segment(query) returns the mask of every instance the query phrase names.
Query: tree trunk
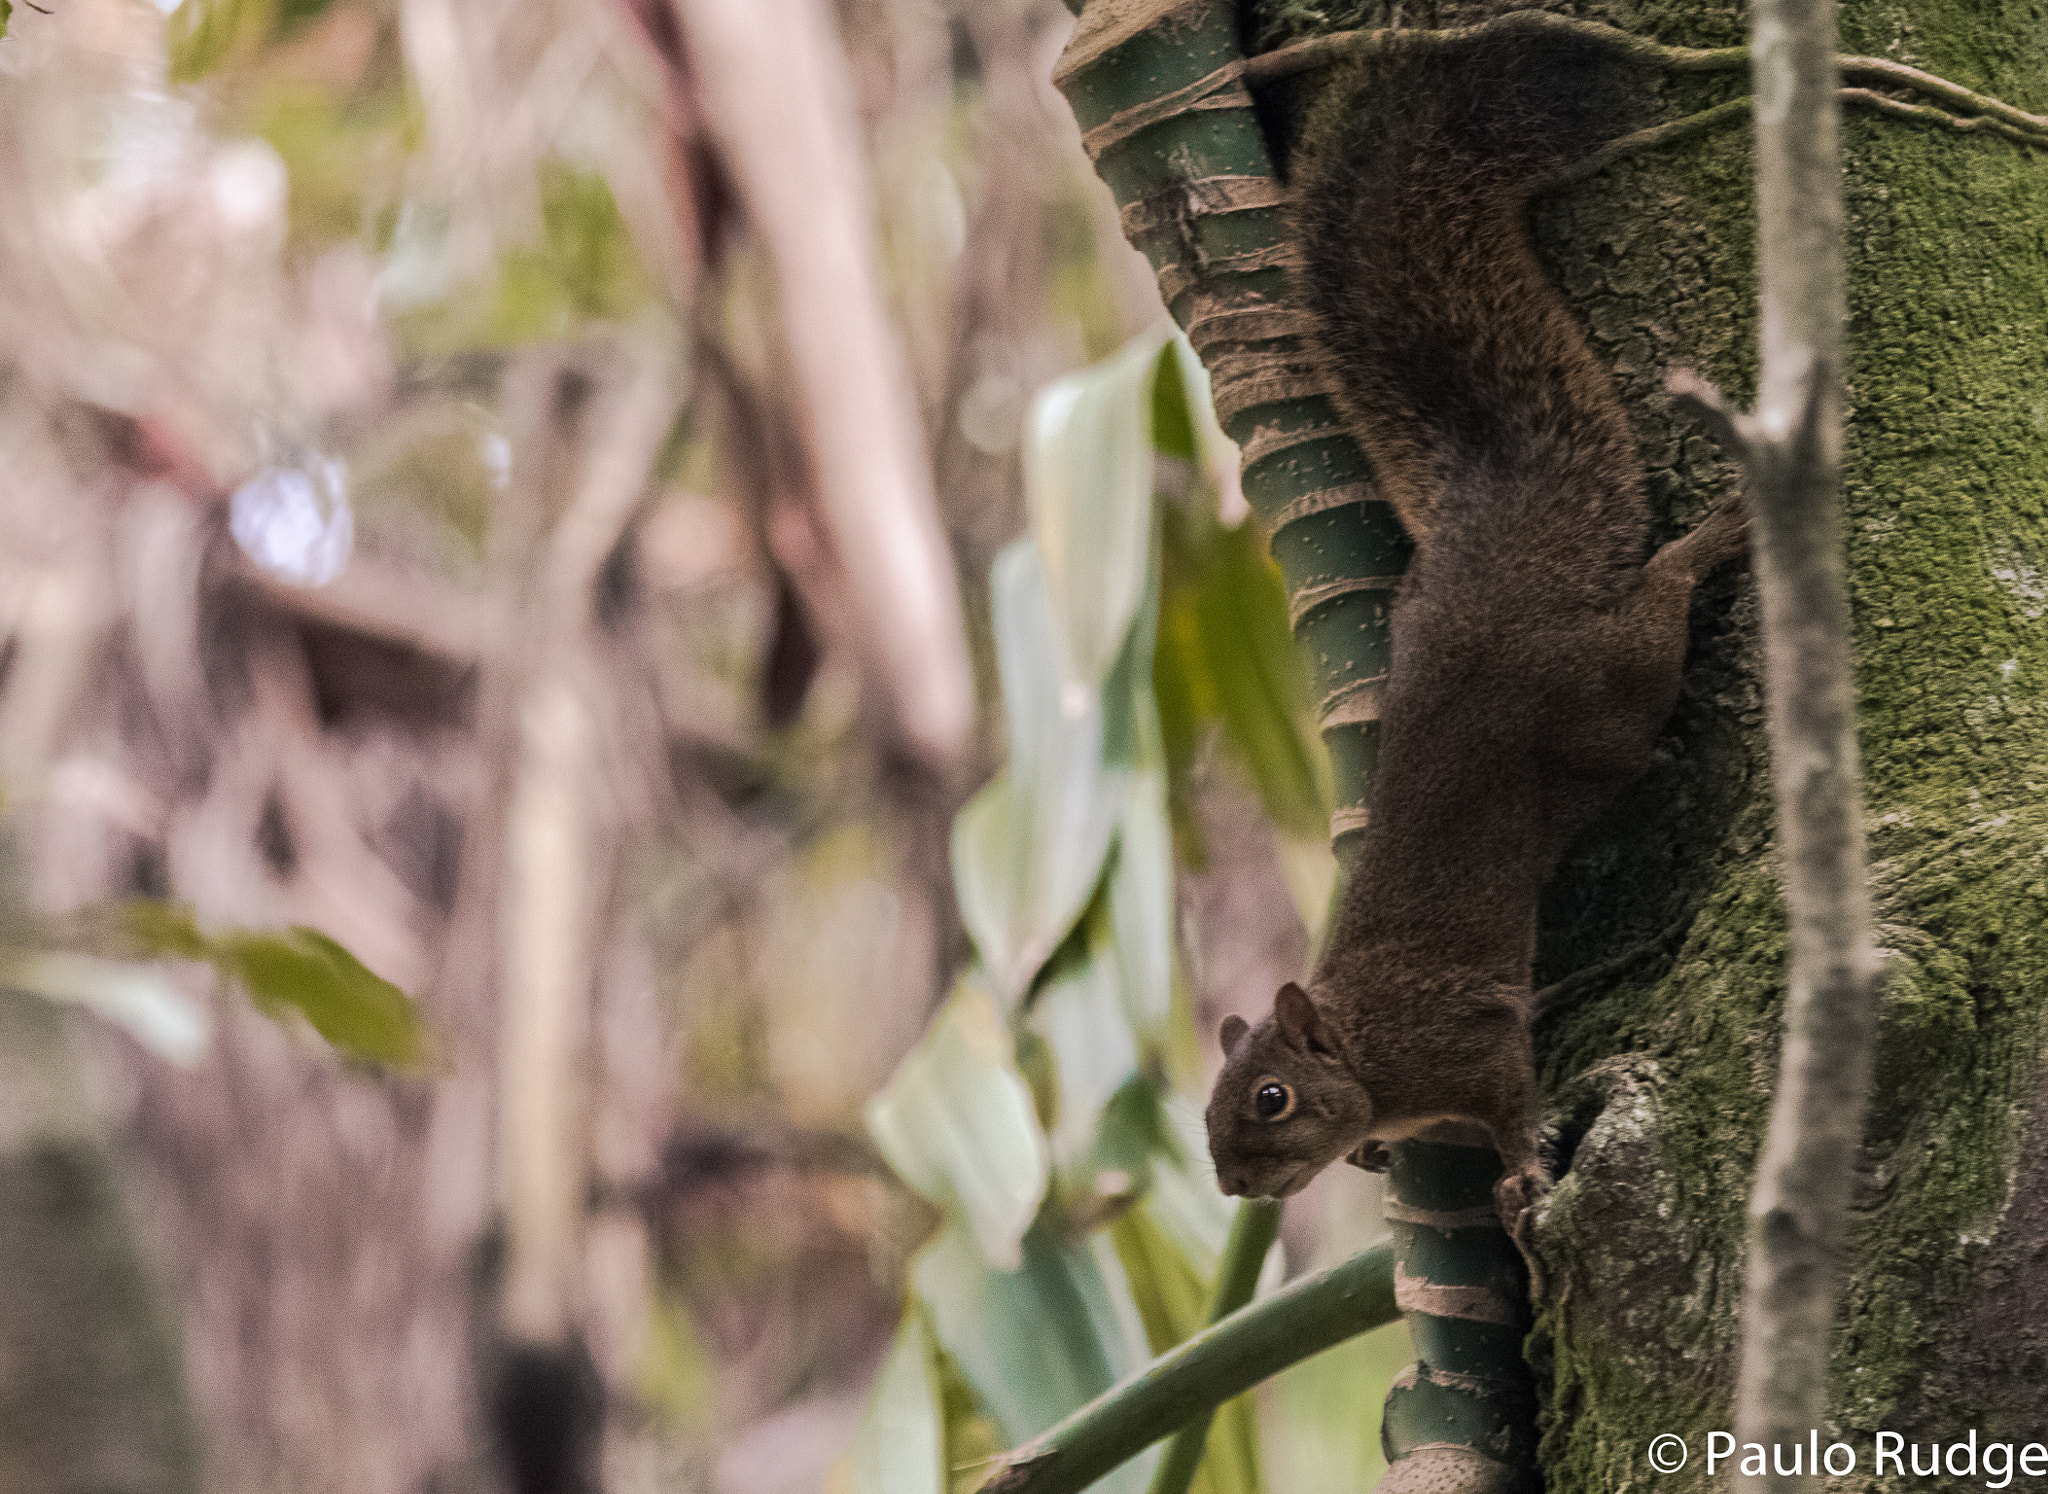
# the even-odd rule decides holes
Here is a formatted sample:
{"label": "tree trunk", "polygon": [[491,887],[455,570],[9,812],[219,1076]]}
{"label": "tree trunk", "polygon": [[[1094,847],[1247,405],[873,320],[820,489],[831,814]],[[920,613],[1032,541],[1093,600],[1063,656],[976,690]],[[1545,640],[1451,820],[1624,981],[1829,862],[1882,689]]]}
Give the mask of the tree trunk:
{"label": "tree trunk", "polygon": [[[1816,1446],[1841,1440],[1856,1457],[1849,1488],[1873,1486],[1879,1429],[1915,1442],[2029,1440],[2048,1419],[2048,1391],[2027,1308],[2048,1286],[2033,1220],[2048,1211],[2037,1030],[2042,975],[2039,774],[2042,585],[2036,563],[2048,474],[2048,424],[2038,384],[2048,277],[2038,227],[2048,212],[2048,164],[2039,153],[1850,108],[1844,121],[1851,312],[1846,502],[1874,890],[1888,973],[1875,1092],[1866,1123],[1829,1414]],[[1675,1432],[1691,1452],[1677,1487],[1707,1486],[1708,1432],[1728,1426],[1747,1201],[1776,1067],[1785,959],[1751,585],[1722,580],[1699,601],[1687,687],[1659,764],[1585,838],[1547,896],[1539,982],[1628,954],[1626,965],[1570,998],[1539,1033],[1546,1083],[1569,1165],[1538,1237],[1555,1291],[1530,1344],[1547,1402],[1542,1462],[1553,1488],[1613,1487],[1648,1476],[1651,1439]],[[1632,404],[1662,518],[1680,522],[1726,480],[1713,452],[1656,393],[1665,367],[1686,363],[1748,394],[1755,374],[1751,137],[1739,129],[1623,163],[1539,211],[1541,249]],[[1894,57],[2034,111],[2048,103],[2048,53],[2037,17],[1921,5],[1902,10],[1848,0],[1841,13],[1844,53]],[[1692,6],[1651,34],[1696,47],[1742,40],[1735,10]],[[1666,90],[1678,113],[1709,101],[1691,85]]]}
{"label": "tree trunk", "polygon": [[[1830,1411],[1813,1446],[1846,1443],[1856,1469],[1844,1487],[1875,1486],[1879,1430],[1918,1443],[2027,1441],[2048,1423],[2048,1383],[2028,1309],[2048,1292],[2048,1254],[2034,1242],[2048,1214],[2048,1102],[2036,1053],[2044,946],[2039,690],[2048,443],[2039,346],[2048,317],[2048,159],[2006,142],[1852,107],[1844,123],[1851,306],[1846,500],[1875,892],[1888,973],[1875,1094],[1865,1133]],[[1746,1210],[1777,1062],[1785,954],[1752,582],[1725,575],[1701,589],[1686,688],[1652,770],[1580,839],[1545,899],[1537,982],[1564,982],[1537,1035],[1561,1177],[1535,1236],[1550,1288],[1527,1346],[1542,1406],[1540,1464],[1551,1489],[1708,1486],[1709,1433],[1729,1426]],[[1659,541],[1681,533],[1733,485],[1732,469],[1662,392],[1667,369],[1692,366],[1746,403],[1754,389],[1756,299],[1751,135],[1741,124],[1633,156],[1538,203],[1538,250],[1629,404],[1649,472]],[[1842,6],[1843,52],[1895,58],[2028,109],[2048,105],[2048,40],[2032,13],[1849,1]],[[1191,151],[1150,150],[1142,98],[1091,111],[1075,97],[1134,237],[1151,252],[1176,311],[1214,317],[1215,302],[1173,295],[1192,261],[1215,282],[1218,238],[1154,233],[1166,187],[1190,173]],[[1734,6],[1691,3],[1624,20],[1635,34],[1693,47],[1742,45],[1743,17]],[[1461,26],[1487,18],[1481,6],[1425,4],[1317,10],[1316,27]],[[1685,116],[1747,90],[1747,72],[1653,74],[1657,120]],[[1216,376],[1225,427],[1248,409],[1245,322],[1229,339],[1189,326]],[[1255,84],[1252,94],[1278,160],[1321,74]],[[1242,0],[1239,22],[1247,55],[1309,33],[1293,0]],[[1184,212],[1250,217],[1255,193],[1236,179]],[[1675,1477],[1649,1462],[1651,1440],[1668,1431],[1685,1439],[1689,1460]],[[1312,504],[1261,507],[1284,570],[1286,531]],[[1181,4],[1150,43],[1201,48]],[[1314,600],[1290,571],[1305,645]],[[1248,449],[1246,487],[1256,506],[1259,451]],[[1278,336],[1285,318],[1268,302],[1262,331]],[[1210,79],[1222,64],[1208,52],[1190,72]]]}

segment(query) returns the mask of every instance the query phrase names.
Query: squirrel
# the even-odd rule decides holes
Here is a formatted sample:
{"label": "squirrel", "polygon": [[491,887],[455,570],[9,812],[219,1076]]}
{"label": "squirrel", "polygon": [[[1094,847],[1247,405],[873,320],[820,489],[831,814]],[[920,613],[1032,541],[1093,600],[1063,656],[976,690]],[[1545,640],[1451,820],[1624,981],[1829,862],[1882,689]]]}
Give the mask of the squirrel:
{"label": "squirrel", "polygon": [[1338,1157],[1383,1169],[1388,1145],[1447,1118],[1483,1124],[1503,1159],[1495,1204],[1511,1233],[1549,1183],[1538,1149],[1539,1111],[1530,1027],[1538,897],[1574,833],[1644,769],[1678,695],[1695,583],[1748,548],[1741,499],[1725,502],[1687,535],[1650,553],[1643,464],[1612,381],[1538,263],[1526,216],[1535,184],[1610,136],[1624,104],[1615,56],[1594,42],[1532,29],[1394,50],[1332,89],[1307,128],[1292,167],[1290,226],[1299,251],[1298,288],[1336,382],[1339,408],[1416,547],[1391,609],[1392,653],[1370,809],[1326,947],[1306,985],[1284,984],[1264,1021],[1223,1020],[1224,1062],[1205,1116],[1219,1186],[1230,1195],[1285,1197]]}

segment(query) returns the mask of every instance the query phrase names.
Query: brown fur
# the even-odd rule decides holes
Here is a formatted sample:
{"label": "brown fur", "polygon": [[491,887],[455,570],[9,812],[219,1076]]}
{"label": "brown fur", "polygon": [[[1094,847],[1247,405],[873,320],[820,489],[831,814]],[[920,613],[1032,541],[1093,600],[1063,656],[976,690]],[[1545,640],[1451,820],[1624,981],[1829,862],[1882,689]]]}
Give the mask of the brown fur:
{"label": "brown fur", "polygon": [[[1614,62],[1581,42],[1519,38],[1384,60],[1340,92],[1311,130],[1294,179],[1304,284],[1352,426],[1417,547],[1392,613],[1393,650],[1371,813],[1327,947],[1305,991],[1290,985],[1258,1026],[1226,1025],[1227,1058],[1206,1115],[1220,1185],[1228,1193],[1284,1196],[1340,1155],[1373,1166],[1385,1146],[1447,1116],[1486,1125],[1502,1155],[1501,1210],[1510,1223],[1547,1185],[1537,1151],[1537,1098],[1529,1032],[1537,898],[1571,836],[1644,767],[1680,687],[1689,599],[1698,579],[1746,549],[1745,518],[1730,506],[1650,558],[1641,459],[1610,379],[1539,266],[1526,228],[1528,181],[1616,131]],[[1256,1097],[1275,1083],[1290,1097],[1284,1114],[1261,1117]]]}

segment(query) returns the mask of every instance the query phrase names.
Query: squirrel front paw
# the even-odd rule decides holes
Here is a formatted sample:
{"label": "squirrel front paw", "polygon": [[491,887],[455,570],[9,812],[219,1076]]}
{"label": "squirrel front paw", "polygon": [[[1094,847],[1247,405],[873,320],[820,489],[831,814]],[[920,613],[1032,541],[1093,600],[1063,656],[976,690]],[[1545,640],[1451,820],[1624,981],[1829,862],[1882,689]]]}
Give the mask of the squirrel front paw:
{"label": "squirrel front paw", "polygon": [[1531,1304],[1539,1304],[1548,1296],[1547,1277],[1542,1262],[1534,1250],[1531,1236],[1534,1218],[1533,1209],[1547,1194],[1551,1185],[1548,1176],[1537,1167],[1505,1175],[1496,1183],[1494,1193],[1496,1208],[1504,1228],[1522,1256],[1528,1268]]}
{"label": "squirrel front paw", "polygon": [[1550,1181],[1541,1169],[1533,1166],[1504,1176],[1495,1184],[1494,1193],[1496,1208],[1504,1228],[1518,1239],[1528,1210],[1538,1203],[1549,1191]]}
{"label": "squirrel front paw", "polygon": [[1392,1162],[1391,1153],[1384,1143],[1368,1139],[1346,1156],[1345,1160],[1352,1165],[1368,1172],[1385,1173],[1390,1169]]}

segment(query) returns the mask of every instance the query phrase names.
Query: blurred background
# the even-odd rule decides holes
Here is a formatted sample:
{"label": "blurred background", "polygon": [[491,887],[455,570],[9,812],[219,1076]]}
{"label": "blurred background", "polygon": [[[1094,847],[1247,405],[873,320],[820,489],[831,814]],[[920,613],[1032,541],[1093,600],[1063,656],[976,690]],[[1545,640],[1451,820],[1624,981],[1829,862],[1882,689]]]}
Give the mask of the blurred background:
{"label": "blurred background", "polygon": [[[1322,770],[1279,588],[1209,435],[1198,371],[1160,350],[1158,296],[1048,79],[1073,20],[1052,0],[0,0],[0,1257],[0,1490],[809,1491],[844,1486],[878,1373],[917,1321],[951,1484],[1089,1382],[1009,1398],[987,1370],[916,1260],[966,1218],[998,1278],[1053,1237],[1101,1264],[1109,1303],[1145,1332],[1096,1356],[1112,1375],[1161,1345],[1160,1281],[1206,1270],[1223,1221],[1198,1122],[1219,1020],[1303,973],[1332,882]],[[1044,719],[1078,717],[1126,664],[1161,826],[1159,1003],[1128,1030],[1039,995],[1084,968],[1093,928],[1114,946],[1138,810],[1116,808],[1044,940],[997,957],[989,888],[957,863],[977,845],[1013,846],[976,791],[1032,749],[1024,652],[1056,633]],[[1399,1327],[1337,1349],[1266,1386],[1212,1489],[1360,1487],[1376,1470],[1380,1388],[1407,1355]],[[1029,1098],[1029,1186],[1008,1236],[963,1194],[990,1162],[969,1118],[943,1164],[914,1073],[965,1001],[1008,1019],[978,1055]],[[1117,626],[1087,675],[1088,535],[1090,453],[1112,449],[1136,477]],[[1339,1260],[1378,1234],[1373,1180],[1340,1168],[1290,1205],[1279,1274]],[[1140,1152],[1185,1181],[1171,1271],[1111,1229],[1149,1195],[1112,1147],[1133,1094],[1164,1118]],[[1067,374],[1135,346],[1144,382],[1121,427]],[[1002,612],[1000,555],[1029,528],[1054,613]],[[1056,848],[1092,834],[1020,788],[999,806]],[[1127,1053],[1078,1122],[1073,1053]]]}

